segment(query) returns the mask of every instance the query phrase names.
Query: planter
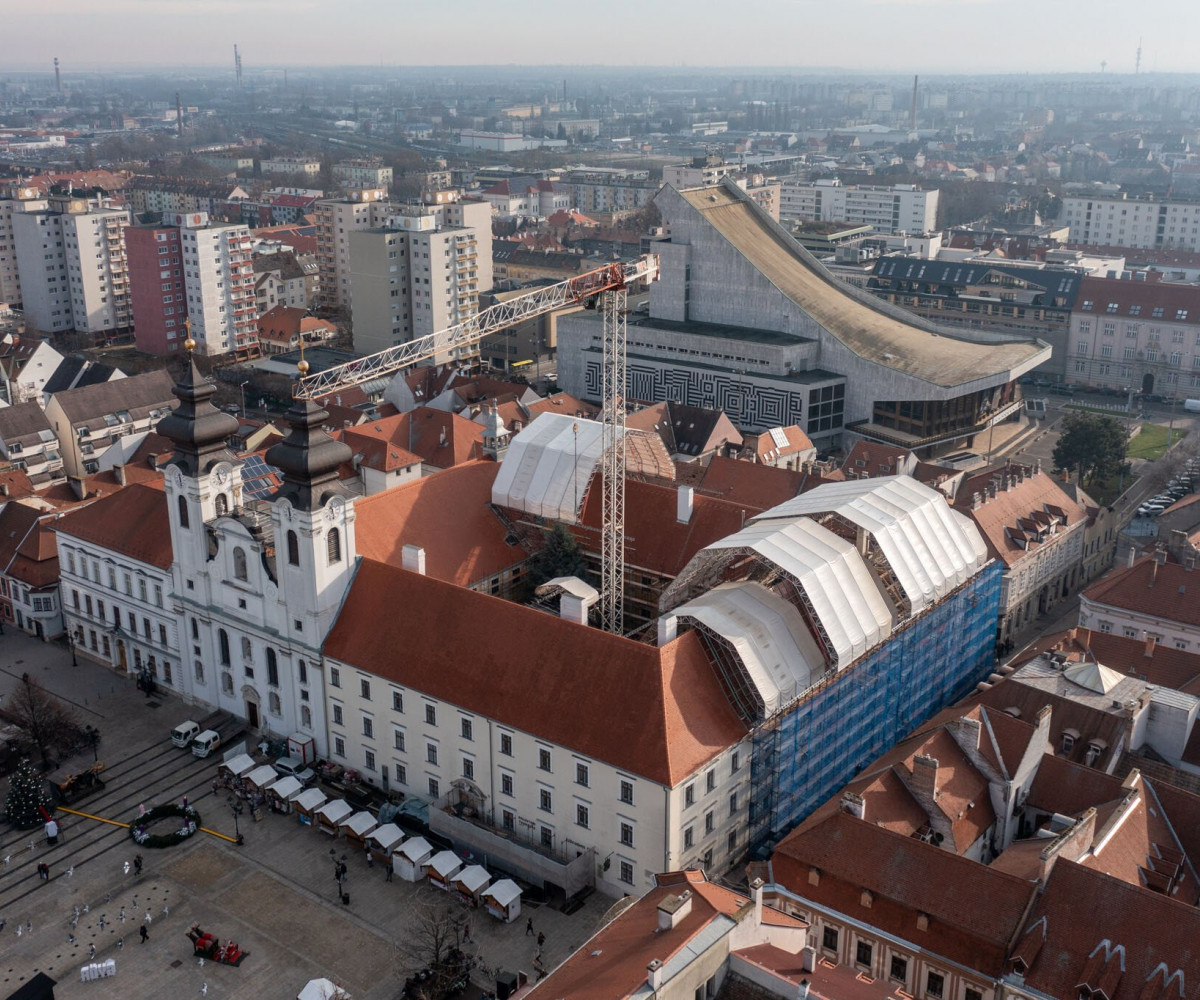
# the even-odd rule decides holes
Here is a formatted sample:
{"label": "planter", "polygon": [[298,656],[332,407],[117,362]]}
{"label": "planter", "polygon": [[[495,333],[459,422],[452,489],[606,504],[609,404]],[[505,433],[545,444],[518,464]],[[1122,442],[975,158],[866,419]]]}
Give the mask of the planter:
{"label": "planter", "polygon": [[[140,846],[148,848],[164,848],[178,845],[195,834],[200,827],[201,819],[194,807],[171,804],[157,805],[136,818],[129,824],[129,832],[132,839]],[[155,834],[150,832],[150,827],[158,822],[173,817],[180,820],[179,828],[169,833]]]}

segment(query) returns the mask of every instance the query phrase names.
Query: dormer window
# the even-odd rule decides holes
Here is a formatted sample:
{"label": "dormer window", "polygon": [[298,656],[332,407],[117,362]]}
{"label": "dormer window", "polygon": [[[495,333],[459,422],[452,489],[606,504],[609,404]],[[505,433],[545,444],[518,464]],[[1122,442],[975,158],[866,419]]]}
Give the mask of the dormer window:
{"label": "dormer window", "polygon": [[1079,737],[1079,733],[1076,730],[1068,729],[1063,732],[1061,740],[1062,752],[1065,755],[1070,754],[1073,750],[1075,744]]}

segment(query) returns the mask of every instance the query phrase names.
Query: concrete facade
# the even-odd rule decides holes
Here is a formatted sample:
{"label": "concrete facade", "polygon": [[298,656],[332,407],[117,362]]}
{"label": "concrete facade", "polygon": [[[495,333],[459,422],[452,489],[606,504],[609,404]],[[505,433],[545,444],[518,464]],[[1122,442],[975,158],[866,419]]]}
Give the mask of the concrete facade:
{"label": "concrete facade", "polygon": [[1133,199],[1121,197],[1098,197],[1074,196],[1063,198],[1062,220],[1069,226],[1069,241],[1073,243],[1095,244],[1141,248],[1169,248],[1200,251],[1200,203]]}
{"label": "concrete facade", "polygon": [[783,181],[780,197],[779,217],[785,221],[840,221],[869,226],[882,233],[926,233],[937,229],[938,191],[924,191],[912,185],[878,186],[842,186],[838,180],[821,180],[810,182],[796,179]]}

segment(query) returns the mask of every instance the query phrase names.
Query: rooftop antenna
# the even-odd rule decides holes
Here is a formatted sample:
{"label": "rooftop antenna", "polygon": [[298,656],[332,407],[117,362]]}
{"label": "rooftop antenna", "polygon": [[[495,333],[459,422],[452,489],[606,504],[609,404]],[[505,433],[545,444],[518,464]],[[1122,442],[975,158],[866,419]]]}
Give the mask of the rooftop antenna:
{"label": "rooftop antenna", "polygon": [[62,93],[61,77],[60,70],[60,63],[58,57],[54,57],[53,61],[56,85],[56,90],[58,94]]}
{"label": "rooftop antenna", "polygon": [[235,63],[236,83],[239,90],[242,86],[243,81],[242,66],[242,62],[238,46],[235,42],[234,49]]}
{"label": "rooftop antenna", "polygon": [[1142,55],[1142,38],[1139,36],[1138,46],[1136,51],[1135,64],[1135,76],[1140,72],[1140,66]]}
{"label": "rooftop antenna", "polygon": [[910,130],[915,131],[917,126],[918,77],[917,75],[914,75],[912,94],[910,117]]}

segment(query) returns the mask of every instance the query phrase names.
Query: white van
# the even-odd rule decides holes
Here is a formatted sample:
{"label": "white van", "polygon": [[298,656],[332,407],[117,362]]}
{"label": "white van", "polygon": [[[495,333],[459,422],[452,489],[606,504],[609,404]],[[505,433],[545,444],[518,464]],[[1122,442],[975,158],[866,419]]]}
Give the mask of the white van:
{"label": "white van", "polygon": [[214,730],[209,729],[202,732],[191,741],[191,745],[193,756],[205,758],[219,747],[221,742],[219,734]]}
{"label": "white van", "polygon": [[200,727],[196,722],[189,720],[180,724],[170,732],[170,740],[176,747],[183,748],[189,747],[192,741],[200,733]]}

